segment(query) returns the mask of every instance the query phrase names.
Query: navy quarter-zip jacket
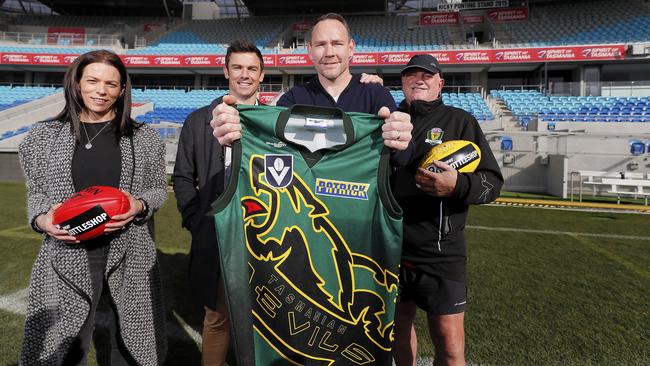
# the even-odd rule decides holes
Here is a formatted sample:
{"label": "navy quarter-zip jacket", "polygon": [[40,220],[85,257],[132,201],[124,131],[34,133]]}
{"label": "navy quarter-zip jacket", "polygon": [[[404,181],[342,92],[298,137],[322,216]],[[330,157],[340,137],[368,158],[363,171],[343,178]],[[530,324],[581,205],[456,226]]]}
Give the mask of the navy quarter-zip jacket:
{"label": "navy quarter-zip jacket", "polygon": [[[304,85],[295,86],[281,96],[277,103],[278,106],[289,107],[295,104],[313,105],[327,107],[335,107],[339,108],[345,112],[356,112],[373,114],[377,114],[381,107],[388,107],[391,113],[396,110],[396,104],[390,93],[383,85],[374,83],[360,83],[361,75],[353,75],[350,82],[336,100],[324,89],[317,76]],[[391,164],[394,166],[404,166],[411,160],[415,147],[412,141],[406,150],[402,151],[391,151]]]}

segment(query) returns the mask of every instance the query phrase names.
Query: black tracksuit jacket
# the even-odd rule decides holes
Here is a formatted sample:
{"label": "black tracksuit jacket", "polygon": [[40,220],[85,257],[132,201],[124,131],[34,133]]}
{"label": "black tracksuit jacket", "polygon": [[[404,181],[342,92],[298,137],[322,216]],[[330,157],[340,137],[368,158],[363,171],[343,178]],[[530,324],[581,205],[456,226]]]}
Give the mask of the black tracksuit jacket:
{"label": "black tracksuit jacket", "polygon": [[[413,134],[416,150],[410,163],[405,167],[396,169],[393,175],[393,192],[404,212],[404,234],[402,254],[402,260],[426,272],[453,280],[465,282],[467,253],[464,231],[469,204],[482,204],[491,202],[497,198],[503,183],[503,178],[496,160],[476,119],[464,110],[444,105],[440,99],[433,102],[415,101],[410,105],[403,101],[397,109],[409,113],[414,126]],[[415,176],[420,160],[434,146],[426,142],[428,132],[434,128],[442,129],[442,141],[457,140],[467,140],[476,143],[481,151],[481,161],[474,173],[459,173],[456,186],[451,196],[442,198],[435,197],[418,189],[415,185]]]}

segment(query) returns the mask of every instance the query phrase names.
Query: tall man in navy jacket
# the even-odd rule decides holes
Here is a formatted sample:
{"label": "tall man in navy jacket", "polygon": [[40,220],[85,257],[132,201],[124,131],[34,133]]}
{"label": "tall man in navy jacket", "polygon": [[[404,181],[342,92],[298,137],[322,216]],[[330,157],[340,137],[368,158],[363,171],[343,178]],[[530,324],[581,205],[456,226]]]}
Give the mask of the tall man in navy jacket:
{"label": "tall man in navy jacket", "polygon": [[[395,151],[411,149],[411,132],[413,127],[410,122],[410,116],[406,113],[395,111],[395,103],[390,94],[382,85],[375,83],[362,83],[362,77],[352,75],[349,68],[349,62],[354,52],[355,42],[351,37],[348,24],[340,14],[330,13],[322,16],[317,20],[310,32],[308,47],[309,56],[313,63],[318,75],[307,84],[293,87],[278,100],[277,105],[287,107],[296,104],[304,104],[331,107],[338,107],[347,112],[359,112],[377,114],[386,121],[382,127],[385,145]],[[225,98],[223,103],[214,108],[212,124],[214,135],[221,144],[227,146],[241,137],[238,111],[228,104],[235,103],[231,98]],[[404,165],[410,156],[410,150],[405,153],[395,153],[392,157],[393,164]]]}
{"label": "tall man in navy jacket", "polygon": [[[212,135],[212,129],[209,124],[212,118],[212,111],[223,101],[221,97],[213,101],[211,105],[200,108],[189,115],[184,124],[181,132],[174,171],[172,178],[178,206],[182,216],[182,225],[192,233],[190,276],[194,292],[198,294],[205,309],[203,329],[202,366],[224,365],[230,339],[230,330],[228,313],[223,290],[223,284],[219,275],[219,257],[213,217],[206,215],[212,202],[223,192],[225,183],[225,172],[223,148]],[[237,103],[253,105],[259,103],[257,99],[259,85],[264,77],[264,67],[262,55],[255,45],[245,41],[233,41],[227,50],[224,73],[229,82],[228,96],[234,99]]]}

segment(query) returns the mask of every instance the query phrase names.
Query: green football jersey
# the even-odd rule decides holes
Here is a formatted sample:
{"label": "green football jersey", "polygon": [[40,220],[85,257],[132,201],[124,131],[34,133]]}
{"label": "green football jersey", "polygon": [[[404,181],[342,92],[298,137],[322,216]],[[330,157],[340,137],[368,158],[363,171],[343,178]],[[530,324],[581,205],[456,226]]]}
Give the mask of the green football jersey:
{"label": "green football jersey", "polygon": [[358,113],[345,113],[336,108],[296,105],[291,108],[260,106],[239,106],[243,137],[233,145],[231,177],[226,190],[213,205],[223,275],[230,313],[233,344],[241,365],[391,365],[391,348],[402,234],[401,212],[389,189],[389,150],[384,146],[381,131],[382,120],[373,115]]}

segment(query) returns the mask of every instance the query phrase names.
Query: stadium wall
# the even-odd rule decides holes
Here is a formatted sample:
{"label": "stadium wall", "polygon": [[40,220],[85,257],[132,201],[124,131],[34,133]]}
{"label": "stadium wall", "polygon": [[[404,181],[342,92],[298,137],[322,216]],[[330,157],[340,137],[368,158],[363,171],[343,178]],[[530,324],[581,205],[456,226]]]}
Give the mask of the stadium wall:
{"label": "stadium wall", "polygon": [[[547,171],[546,178],[547,192],[552,195],[567,198],[568,188],[566,182],[567,182],[566,178],[570,176],[568,165],[568,157],[565,155],[543,155],[539,157],[539,162],[543,167],[546,163]],[[562,177],[563,179],[557,179],[557,177]]]}
{"label": "stadium wall", "polygon": [[488,140],[501,169],[505,180],[503,189],[509,191],[548,194],[566,198],[571,194],[570,185],[572,172],[588,171],[628,172],[643,173],[647,178],[650,173],[650,153],[634,156],[630,152],[630,140],[640,140],[650,144],[650,134],[623,135],[607,134],[571,134],[567,132],[549,133],[536,133],[522,132],[518,134],[508,133],[508,137],[512,138],[514,148],[510,151],[503,151],[499,145],[503,132],[488,132]]}

